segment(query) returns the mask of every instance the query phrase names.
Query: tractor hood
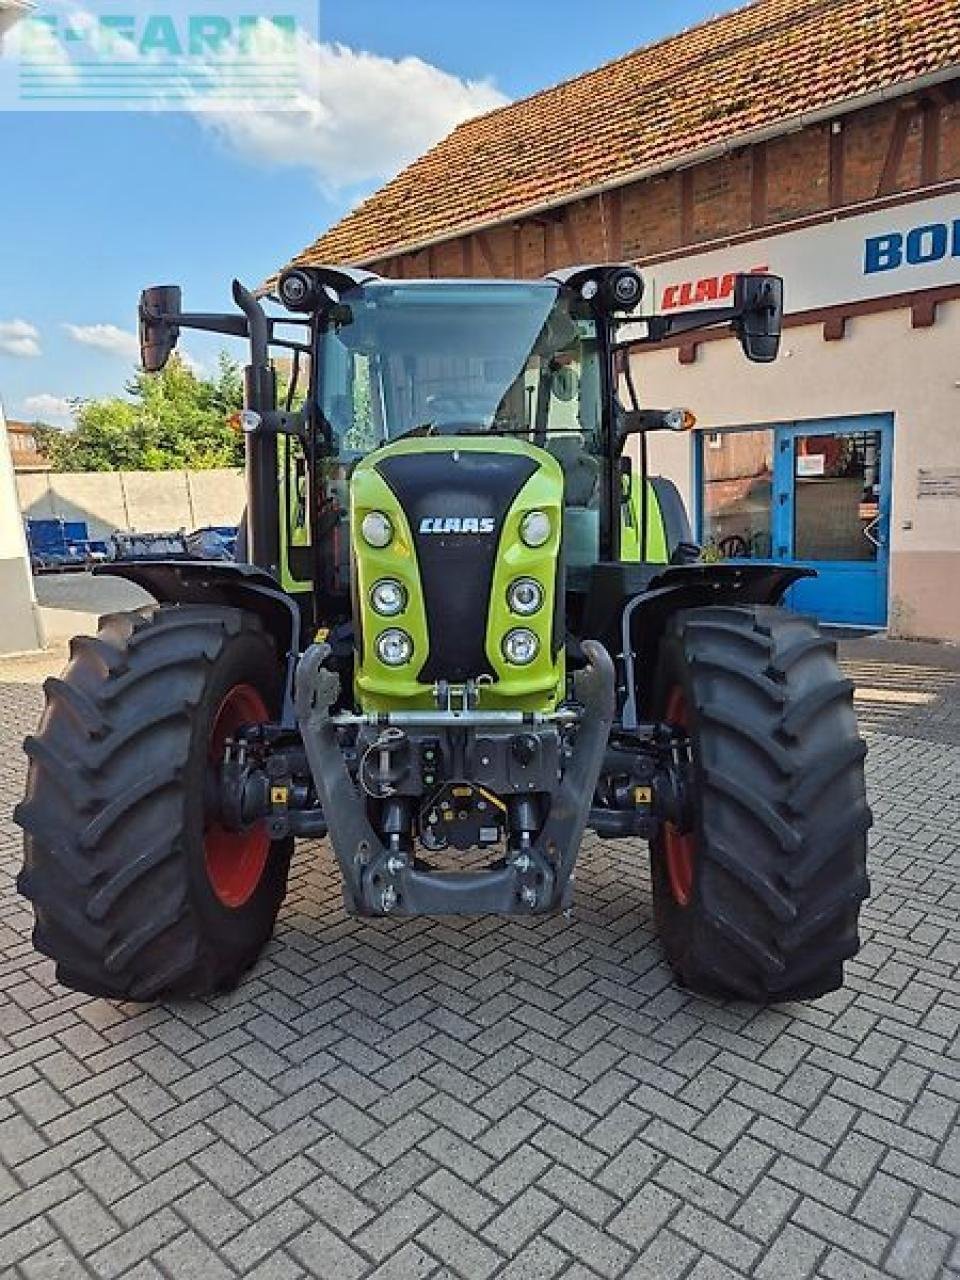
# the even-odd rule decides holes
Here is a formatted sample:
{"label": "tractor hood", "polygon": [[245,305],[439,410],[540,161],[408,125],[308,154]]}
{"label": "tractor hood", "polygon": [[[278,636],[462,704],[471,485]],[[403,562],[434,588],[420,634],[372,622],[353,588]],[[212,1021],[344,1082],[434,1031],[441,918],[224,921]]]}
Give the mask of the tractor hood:
{"label": "tractor hood", "polygon": [[[437,437],[402,440],[373,452],[358,464],[351,479],[350,504],[354,605],[357,638],[356,693],[366,711],[433,705],[436,682],[460,685],[477,681],[481,705],[529,710],[551,708],[562,694],[562,584],[560,570],[564,476],[555,458],[533,445],[490,435],[483,437]],[[541,602],[532,612],[518,613],[510,607],[510,587],[520,579],[532,579],[541,590]],[[508,656],[507,635],[517,627],[533,633],[535,654],[520,664]],[[400,654],[410,651],[405,661],[385,662],[380,639],[386,631],[402,631]],[[381,582],[398,583],[391,614],[379,613],[375,587]],[[536,538],[525,541],[521,528],[529,513],[542,513]]]}

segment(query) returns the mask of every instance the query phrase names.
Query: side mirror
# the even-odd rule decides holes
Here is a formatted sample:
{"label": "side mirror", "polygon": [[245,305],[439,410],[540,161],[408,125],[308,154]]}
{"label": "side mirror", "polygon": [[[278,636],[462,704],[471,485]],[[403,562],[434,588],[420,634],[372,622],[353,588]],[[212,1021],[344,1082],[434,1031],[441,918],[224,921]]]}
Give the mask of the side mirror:
{"label": "side mirror", "polygon": [[737,275],[734,290],[734,307],[739,314],[733,324],[746,358],[754,362],[765,363],[775,360],[779,350],[783,316],[783,279],[777,276],[755,273]]}
{"label": "side mirror", "polygon": [[149,373],[158,373],[165,367],[178,342],[180,330],[175,318],[180,316],[182,308],[182,294],[180,286],[156,286],[142,291],[139,310],[139,330],[141,361],[143,369]]}

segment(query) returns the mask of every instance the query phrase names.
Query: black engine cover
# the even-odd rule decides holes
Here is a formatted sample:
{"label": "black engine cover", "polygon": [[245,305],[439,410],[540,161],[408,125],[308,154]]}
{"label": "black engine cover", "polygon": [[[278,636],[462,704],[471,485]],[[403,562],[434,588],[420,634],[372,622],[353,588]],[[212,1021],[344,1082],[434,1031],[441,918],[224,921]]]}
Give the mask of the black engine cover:
{"label": "black engine cover", "polygon": [[486,655],[485,644],[492,579],[505,517],[520,491],[538,469],[537,461],[519,454],[451,450],[447,452],[429,452],[385,458],[375,466],[402,506],[413,535],[420,570],[430,641],[429,655],[417,678],[426,684],[440,679],[460,683],[483,674],[494,675]]}

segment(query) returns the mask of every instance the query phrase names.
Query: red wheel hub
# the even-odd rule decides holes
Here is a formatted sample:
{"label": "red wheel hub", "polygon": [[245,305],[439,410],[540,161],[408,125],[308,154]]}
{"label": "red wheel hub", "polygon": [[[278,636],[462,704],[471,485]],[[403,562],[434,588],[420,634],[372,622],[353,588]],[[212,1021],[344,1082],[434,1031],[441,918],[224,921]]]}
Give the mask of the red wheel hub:
{"label": "red wheel hub", "polygon": [[[209,881],[215,895],[226,907],[237,908],[243,906],[252,896],[260,882],[269,856],[271,842],[263,820],[241,831],[226,830],[218,821],[208,822],[204,834],[205,863]],[[217,767],[222,762],[226,743],[241,727],[267,722],[269,713],[260,694],[249,684],[237,684],[230,689],[224,697],[213,719],[209,740],[209,761]]]}
{"label": "red wheel hub", "polygon": [[[680,907],[687,907],[692,899],[696,858],[696,837],[692,831],[682,831],[670,823],[664,823],[664,843],[667,873],[673,897]],[[685,693],[678,684],[671,689],[667,702],[665,720],[668,725],[689,731],[689,711]]]}

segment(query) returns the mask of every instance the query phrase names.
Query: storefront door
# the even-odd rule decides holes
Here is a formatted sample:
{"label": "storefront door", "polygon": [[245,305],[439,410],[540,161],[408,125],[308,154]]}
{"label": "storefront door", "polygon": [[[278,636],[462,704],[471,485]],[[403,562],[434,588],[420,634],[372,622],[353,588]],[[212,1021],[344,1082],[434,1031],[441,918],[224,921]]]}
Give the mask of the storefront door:
{"label": "storefront door", "polygon": [[891,421],[885,416],[790,423],[705,435],[700,438],[698,473],[700,535],[708,559],[759,560],[810,566],[818,575],[791,588],[787,603],[800,611],[815,613],[822,621],[880,627],[887,621],[889,511],[891,471]]}

